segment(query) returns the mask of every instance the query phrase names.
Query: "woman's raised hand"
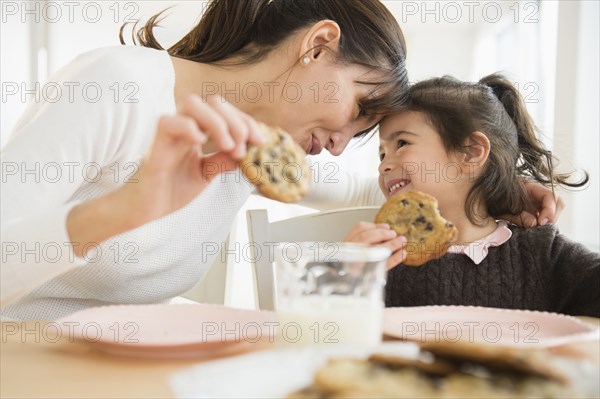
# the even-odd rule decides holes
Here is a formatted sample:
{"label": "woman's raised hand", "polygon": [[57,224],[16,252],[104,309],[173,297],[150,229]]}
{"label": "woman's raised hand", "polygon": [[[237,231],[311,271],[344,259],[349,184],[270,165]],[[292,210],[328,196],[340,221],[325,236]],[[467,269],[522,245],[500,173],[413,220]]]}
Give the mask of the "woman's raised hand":
{"label": "woman's raised hand", "polygon": [[72,242],[85,245],[72,246],[76,255],[81,256],[81,249],[88,243],[99,243],[110,237],[152,221],[184,207],[202,192],[214,178],[223,172],[235,170],[240,159],[245,156],[247,144],[261,145],[263,141],[258,125],[252,118],[218,97],[213,97],[204,102],[199,96],[192,95],[180,104],[177,114],[172,116],[164,116],[159,120],[153,143],[142,161],[138,171],[124,184],[112,193],[75,206],[70,212],[67,219],[67,229]]}
{"label": "woman's raised hand", "polygon": [[239,160],[245,156],[247,143],[261,145],[263,141],[259,128],[253,119],[218,97],[211,97],[205,102],[198,96],[192,95],[181,104],[177,114],[173,116],[164,116],[159,120],[156,136],[149,152],[143,161],[137,174],[132,177],[138,181],[132,187],[138,192],[137,202],[144,206],[147,218],[154,219],[174,211],[186,205],[206,188],[211,180],[223,172],[232,171],[237,167]]}
{"label": "woman's raised hand", "polygon": [[406,243],[406,238],[402,236],[398,237],[395,231],[391,229],[388,224],[377,224],[369,222],[359,222],[354,226],[346,236],[343,241],[347,242],[362,243],[372,245],[379,245],[387,247],[392,251],[392,255],[387,259],[387,266],[388,270],[394,267],[400,263],[405,259],[406,255],[405,247]]}

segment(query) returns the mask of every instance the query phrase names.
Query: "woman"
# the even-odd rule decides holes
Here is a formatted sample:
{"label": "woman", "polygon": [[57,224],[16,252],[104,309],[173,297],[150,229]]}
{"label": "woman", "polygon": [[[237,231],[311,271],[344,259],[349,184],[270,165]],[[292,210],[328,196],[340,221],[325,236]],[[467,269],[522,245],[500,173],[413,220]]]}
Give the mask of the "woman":
{"label": "woman", "polygon": [[[370,131],[384,115],[401,108],[407,86],[404,37],[395,19],[378,0],[257,0],[214,0],[198,25],[171,49],[163,52],[152,33],[158,17],[153,18],[137,33],[142,47],[119,47],[99,49],[83,55],[57,73],[55,80],[64,84],[94,82],[107,93],[98,101],[61,99],[31,105],[17,124],[2,154],[3,162],[24,171],[56,164],[61,175],[32,180],[25,172],[8,175],[2,192],[2,317],[27,319],[52,319],[91,306],[127,303],[152,303],[165,301],[190,289],[201,277],[213,260],[203,252],[205,243],[223,242],[234,216],[252,191],[252,186],[231,172],[246,152],[246,143],[261,145],[255,119],[285,128],[310,155],[325,149],[338,156],[352,138]],[[113,87],[134,87],[134,97],[114,96]],[[539,192],[535,196],[550,201],[544,212],[554,217],[553,197]]]}

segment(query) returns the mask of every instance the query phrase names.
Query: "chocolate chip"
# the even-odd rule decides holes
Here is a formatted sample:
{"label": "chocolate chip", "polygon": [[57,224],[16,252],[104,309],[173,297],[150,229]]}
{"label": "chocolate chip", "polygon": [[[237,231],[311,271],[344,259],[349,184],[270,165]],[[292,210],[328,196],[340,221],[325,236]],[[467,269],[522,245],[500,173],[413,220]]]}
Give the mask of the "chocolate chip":
{"label": "chocolate chip", "polygon": [[269,166],[266,166],[266,169],[268,173],[270,178],[270,182],[274,183],[278,183],[280,181],[275,176],[273,172]]}
{"label": "chocolate chip", "polygon": [[451,223],[448,222],[444,225],[448,228],[452,228],[454,225]]}
{"label": "chocolate chip", "polygon": [[427,221],[425,217],[425,216],[422,215],[420,216],[416,219],[416,222],[422,224],[422,223],[426,223]]}
{"label": "chocolate chip", "polygon": [[420,202],[419,201],[419,206],[420,208],[424,208],[424,204]]}
{"label": "chocolate chip", "polygon": [[276,158],[278,157],[278,153],[276,151],[272,150],[271,150],[269,154],[271,157]]}
{"label": "chocolate chip", "polygon": [[428,231],[433,231],[433,224],[430,222],[429,222],[426,227],[425,230]]}
{"label": "chocolate chip", "polygon": [[409,201],[405,199],[404,198],[401,202],[404,206],[408,206],[409,205]]}
{"label": "chocolate chip", "polygon": [[295,182],[297,181],[297,177],[295,171],[294,171],[289,168],[286,171],[286,175],[288,179],[289,182]]}

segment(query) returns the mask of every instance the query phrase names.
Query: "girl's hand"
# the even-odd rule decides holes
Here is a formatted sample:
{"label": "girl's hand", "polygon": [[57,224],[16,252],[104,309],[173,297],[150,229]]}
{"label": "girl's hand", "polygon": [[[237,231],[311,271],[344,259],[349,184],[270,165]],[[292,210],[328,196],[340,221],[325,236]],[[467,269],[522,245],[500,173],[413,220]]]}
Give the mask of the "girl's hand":
{"label": "girl's hand", "polygon": [[525,211],[518,215],[508,215],[503,218],[516,224],[526,228],[542,226],[548,223],[555,223],[558,219],[560,214],[565,207],[565,203],[563,199],[557,195],[550,189],[536,182],[528,181],[525,184],[525,188],[535,208],[529,211]]}
{"label": "girl's hand", "polygon": [[363,243],[365,244],[386,246],[392,251],[392,255],[388,259],[386,264],[388,270],[394,267],[400,263],[405,259],[406,255],[405,247],[406,243],[406,238],[402,236],[398,237],[395,231],[391,229],[388,224],[376,224],[368,222],[359,222],[356,226],[351,229],[344,239],[345,242]]}

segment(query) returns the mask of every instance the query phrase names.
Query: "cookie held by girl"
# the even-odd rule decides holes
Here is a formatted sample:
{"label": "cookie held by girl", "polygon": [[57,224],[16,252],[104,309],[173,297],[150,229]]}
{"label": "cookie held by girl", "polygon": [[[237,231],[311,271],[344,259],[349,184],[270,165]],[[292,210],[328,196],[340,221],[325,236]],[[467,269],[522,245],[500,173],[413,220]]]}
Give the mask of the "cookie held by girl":
{"label": "cookie held by girl", "polygon": [[406,193],[393,196],[383,205],[375,219],[375,223],[387,223],[400,236],[407,237],[406,251],[407,255],[403,263],[410,266],[418,266],[443,255],[457,236],[457,229],[453,224],[442,217],[438,210],[438,201],[432,196],[416,191]]}

